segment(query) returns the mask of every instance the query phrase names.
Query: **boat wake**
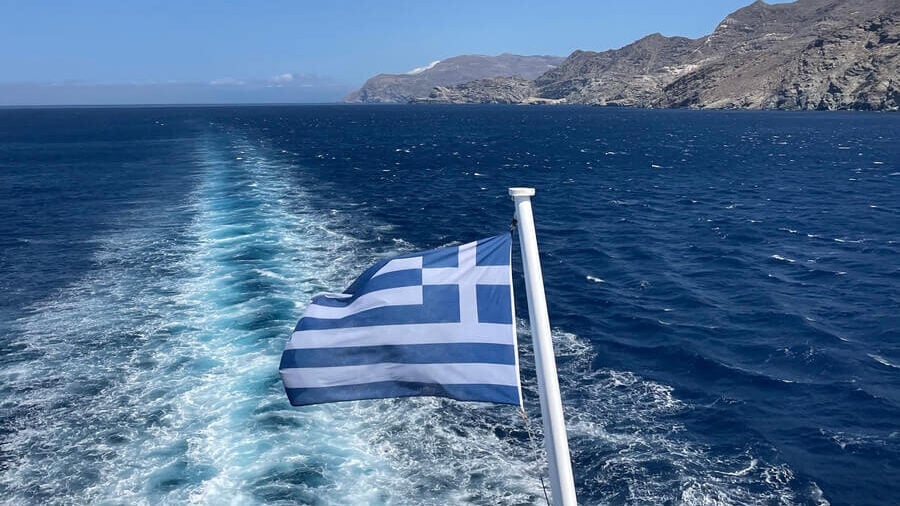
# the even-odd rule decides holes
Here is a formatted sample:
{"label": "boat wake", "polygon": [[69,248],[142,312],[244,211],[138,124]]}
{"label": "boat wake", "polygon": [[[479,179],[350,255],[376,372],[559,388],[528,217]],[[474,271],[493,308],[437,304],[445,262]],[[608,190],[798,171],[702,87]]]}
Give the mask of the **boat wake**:
{"label": "boat wake", "polygon": [[[384,252],[361,248],[352,228],[380,224],[347,223],[308,204],[311,199],[302,171],[245,134],[222,130],[208,133],[197,140],[190,199],[156,211],[144,228],[111,227],[99,240],[94,271],[34,306],[14,325],[0,377],[3,387],[0,487],[4,503],[81,504],[117,501],[132,504],[256,504],[286,502],[317,504],[532,504],[544,500],[540,477],[545,471],[540,439],[532,446],[527,427],[513,408],[429,398],[353,402],[297,409],[289,407],[277,374],[280,352],[307,299],[316,292],[342,287]],[[580,499],[586,503],[793,504],[798,483],[792,471],[759,448],[735,448],[726,456],[689,437],[680,419],[698,408],[680,399],[672,388],[627,372],[593,368],[594,353],[587,339],[556,330],[554,334]],[[540,434],[539,411],[528,331],[520,320],[523,378],[531,429]],[[426,246],[399,241],[391,245],[392,253]],[[188,229],[177,227],[174,215],[190,216]]]}

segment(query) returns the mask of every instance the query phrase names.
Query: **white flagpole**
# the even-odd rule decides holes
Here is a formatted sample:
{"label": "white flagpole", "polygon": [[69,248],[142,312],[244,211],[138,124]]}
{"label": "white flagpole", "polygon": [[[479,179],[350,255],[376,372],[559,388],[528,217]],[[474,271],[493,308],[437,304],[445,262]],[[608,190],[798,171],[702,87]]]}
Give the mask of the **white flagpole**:
{"label": "white flagpole", "polygon": [[509,188],[509,195],[514,199],[522,255],[534,351],[546,450],[548,455],[552,496],[555,506],[573,506],[577,504],[557,372],[538,250],[530,197],[536,193],[533,188]]}

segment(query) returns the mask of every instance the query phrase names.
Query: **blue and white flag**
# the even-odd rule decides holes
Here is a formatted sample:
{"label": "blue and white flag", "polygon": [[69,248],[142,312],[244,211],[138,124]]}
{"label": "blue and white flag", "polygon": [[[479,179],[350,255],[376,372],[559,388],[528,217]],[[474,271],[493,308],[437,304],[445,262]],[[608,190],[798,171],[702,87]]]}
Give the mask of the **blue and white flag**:
{"label": "blue and white flag", "polygon": [[280,372],[290,403],[296,406],[351,400],[415,396],[440,396],[465,401],[481,401],[521,405],[511,277],[511,234],[506,234],[470,243],[402,256],[380,262],[367,270],[342,294],[325,294],[314,297],[295,329],[282,356]]}

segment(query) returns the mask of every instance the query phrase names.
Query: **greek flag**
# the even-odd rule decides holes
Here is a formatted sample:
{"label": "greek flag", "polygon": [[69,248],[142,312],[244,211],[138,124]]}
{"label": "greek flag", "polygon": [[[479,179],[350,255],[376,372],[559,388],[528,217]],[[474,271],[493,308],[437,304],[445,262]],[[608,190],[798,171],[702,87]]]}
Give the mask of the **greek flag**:
{"label": "greek flag", "polygon": [[440,396],[465,401],[480,401],[521,405],[510,264],[511,234],[506,234],[470,243],[402,256],[381,262],[368,269],[341,294],[325,294],[314,297],[299,321],[282,356],[280,372],[290,403],[296,406],[351,400],[415,396]]}

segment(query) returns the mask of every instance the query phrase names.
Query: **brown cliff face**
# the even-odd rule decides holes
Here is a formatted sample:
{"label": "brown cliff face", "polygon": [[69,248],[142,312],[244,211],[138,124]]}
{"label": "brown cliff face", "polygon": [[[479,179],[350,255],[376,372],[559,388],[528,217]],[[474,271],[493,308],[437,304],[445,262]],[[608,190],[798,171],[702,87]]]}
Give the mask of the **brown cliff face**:
{"label": "brown cliff face", "polygon": [[900,21],[900,16],[885,16],[847,28],[838,30],[818,38],[805,47],[786,74],[779,87],[769,98],[779,108],[814,109],[900,110]]}
{"label": "brown cliff face", "polygon": [[529,79],[533,79],[561,62],[564,58],[555,56],[523,56],[508,54],[502,54],[497,56],[465,55],[446,59],[418,72],[405,74],[381,74],[368,80],[361,89],[346,96],[344,102],[369,103],[404,103],[422,97],[428,97],[433,88],[437,86],[446,87],[478,80],[503,76]]}
{"label": "brown cliff face", "polygon": [[[899,110],[900,99],[900,0],[798,0],[794,3],[771,5],[758,1],[726,17],[709,36],[696,39],[651,35],[620,49],[601,52],[576,51],[557,67],[534,79],[534,96],[518,101],[524,103],[543,100],[576,104],[706,108]],[[437,94],[455,102],[465,102],[470,95],[488,102],[490,90],[479,90],[477,83],[469,83],[466,94],[456,95],[453,87]],[[495,89],[503,87],[496,81],[490,84]]]}
{"label": "brown cliff face", "polygon": [[648,107],[654,104],[666,85],[681,73],[685,72],[696,59],[694,52],[698,41],[680,37],[666,37],[659,34],[653,34],[620,49],[602,52],[576,51],[559,66],[536,79],[539,96],[544,98],[563,99],[569,103],[597,105],[622,105]]}
{"label": "brown cliff face", "polygon": [[801,0],[793,4],[768,5],[758,2],[726,18],[712,35],[703,40],[708,57],[696,70],[678,78],[667,86],[657,105],[667,107],[740,108],[897,110],[896,92],[900,84],[900,43],[896,40],[900,26],[900,2],[850,0],[832,1]]}
{"label": "brown cliff face", "polygon": [[536,89],[533,81],[519,77],[503,77],[479,80],[451,87],[445,87],[439,86],[434,88],[428,97],[413,99],[411,103],[442,103],[446,104],[463,103],[519,104],[527,102],[529,98],[535,95]]}

